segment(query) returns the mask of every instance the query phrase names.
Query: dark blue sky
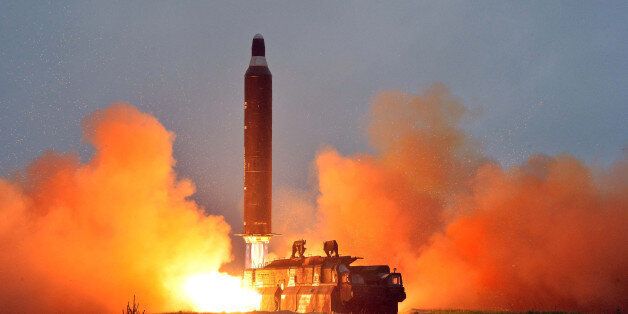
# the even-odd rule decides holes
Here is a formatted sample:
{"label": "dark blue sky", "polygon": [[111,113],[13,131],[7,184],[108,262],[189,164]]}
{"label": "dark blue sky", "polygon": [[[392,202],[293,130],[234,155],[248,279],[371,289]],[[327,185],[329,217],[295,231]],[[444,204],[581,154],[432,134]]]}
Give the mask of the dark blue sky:
{"label": "dark blue sky", "polygon": [[211,212],[225,214],[235,228],[239,228],[242,176],[243,75],[249,60],[251,36],[260,31],[266,38],[267,56],[274,78],[274,187],[312,189],[311,163],[318,149],[329,144],[346,154],[369,151],[364,129],[370,99],[380,90],[395,89],[417,93],[434,82],[443,82],[475,113],[464,125],[482,144],[488,155],[506,165],[512,165],[537,152],[552,154],[569,152],[591,164],[605,165],[621,157],[628,144],[628,2],[526,1],[341,2],[264,1],[260,2],[140,1],[109,1],[45,2],[1,0],[0,5],[0,176],[5,176],[27,164],[44,150],[77,151],[88,157],[90,151],[82,141],[80,122],[83,116],[114,101],[127,101],[158,117],[165,126],[176,133],[175,154],[180,175],[192,178],[198,188],[197,200]]}

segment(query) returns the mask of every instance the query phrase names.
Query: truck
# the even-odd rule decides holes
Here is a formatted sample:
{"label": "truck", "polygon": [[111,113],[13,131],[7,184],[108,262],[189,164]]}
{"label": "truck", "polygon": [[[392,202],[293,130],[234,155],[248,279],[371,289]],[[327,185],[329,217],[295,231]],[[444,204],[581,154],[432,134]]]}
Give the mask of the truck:
{"label": "truck", "polygon": [[245,269],[243,275],[243,283],[258,290],[262,296],[260,311],[289,311],[301,313],[398,313],[398,303],[403,301],[406,297],[401,274],[394,269],[391,273],[390,267],[386,265],[352,266],[351,264],[361,258],[352,256],[342,256],[338,254],[338,246],[335,240],[325,242],[324,247],[326,256],[304,256],[305,246],[305,240],[294,241],[291,258],[273,260],[261,268],[253,268]]}

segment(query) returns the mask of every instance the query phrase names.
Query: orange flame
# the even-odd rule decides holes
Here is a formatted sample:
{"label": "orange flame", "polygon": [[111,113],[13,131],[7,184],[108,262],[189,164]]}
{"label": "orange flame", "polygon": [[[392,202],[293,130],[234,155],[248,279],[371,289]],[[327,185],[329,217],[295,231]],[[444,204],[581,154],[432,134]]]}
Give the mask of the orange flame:
{"label": "orange flame", "polygon": [[195,311],[206,312],[241,312],[258,310],[261,302],[261,296],[255,289],[243,287],[241,278],[217,272],[195,274],[185,277],[180,288],[176,290],[184,295],[180,297],[186,299],[192,304]]}
{"label": "orange flame", "polygon": [[85,137],[95,147],[94,155],[88,163],[81,163],[76,155],[46,153],[13,179],[0,179],[0,307],[5,312],[21,313],[54,312],[74,313],[119,312],[135,293],[148,312],[189,310],[234,311],[251,308],[258,297],[248,290],[237,287],[239,279],[219,272],[220,267],[231,259],[230,228],[221,216],[207,216],[189,197],[195,192],[191,181],[177,178],[173,169],[172,144],[174,137],[153,117],[127,104],[116,104],[89,117],[84,122]]}

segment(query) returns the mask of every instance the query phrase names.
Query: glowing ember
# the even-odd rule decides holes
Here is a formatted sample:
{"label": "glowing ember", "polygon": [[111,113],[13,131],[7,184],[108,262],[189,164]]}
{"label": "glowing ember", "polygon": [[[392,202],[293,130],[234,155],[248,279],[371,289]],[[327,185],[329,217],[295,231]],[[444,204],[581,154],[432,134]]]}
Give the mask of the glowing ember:
{"label": "glowing ember", "polygon": [[180,290],[183,295],[181,298],[189,302],[195,311],[224,312],[240,312],[258,310],[261,300],[261,295],[253,289],[244,287],[243,288],[241,278],[223,273],[215,272],[193,274],[184,279]]}

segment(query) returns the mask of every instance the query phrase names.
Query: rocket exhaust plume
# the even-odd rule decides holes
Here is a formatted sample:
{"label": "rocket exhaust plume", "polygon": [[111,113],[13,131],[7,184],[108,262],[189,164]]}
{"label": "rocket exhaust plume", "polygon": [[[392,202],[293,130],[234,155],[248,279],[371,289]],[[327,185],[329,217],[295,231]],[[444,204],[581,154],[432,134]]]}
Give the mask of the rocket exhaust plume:
{"label": "rocket exhaust plume", "polygon": [[221,216],[208,216],[189,198],[195,191],[190,180],[178,179],[173,169],[172,144],[175,137],[153,117],[127,104],[115,104],[90,116],[84,122],[85,139],[94,146],[95,151],[89,163],[81,163],[77,155],[49,152],[42,156],[13,178],[0,178],[0,310],[12,313],[116,313],[136,294],[148,312],[189,310],[200,311],[239,311],[255,309],[259,303],[259,293],[240,287],[240,278],[219,272],[220,267],[231,260],[230,229]]}
{"label": "rocket exhaust plume", "polygon": [[337,239],[347,251],[359,252],[367,261],[395,266],[403,273],[408,299],[399,305],[403,308],[442,308],[536,310],[570,310],[604,312],[628,309],[628,234],[628,160],[626,156],[608,169],[591,169],[570,155],[549,156],[535,155],[519,166],[504,168],[484,155],[479,145],[458,126],[467,109],[443,86],[437,84],[420,95],[386,91],[374,99],[370,116],[369,138],[378,153],[343,156],[332,148],[325,149],[317,156],[318,192],[316,204],[310,204],[293,193],[278,193],[277,222],[284,216],[315,217],[296,226],[293,220],[279,228],[288,234],[285,239],[305,237],[312,241],[322,241],[321,237]]}
{"label": "rocket exhaust plume", "polygon": [[245,268],[257,268],[264,265],[268,251],[268,244],[272,235],[271,230],[272,169],[272,76],[265,58],[265,46],[264,39],[261,34],[256,34],[253,39],[251,49],[251,60],[244,79],[244,220],[243,224],[244,230],[243,235],[246,245]]}

